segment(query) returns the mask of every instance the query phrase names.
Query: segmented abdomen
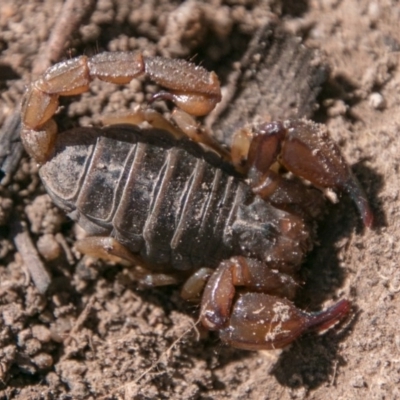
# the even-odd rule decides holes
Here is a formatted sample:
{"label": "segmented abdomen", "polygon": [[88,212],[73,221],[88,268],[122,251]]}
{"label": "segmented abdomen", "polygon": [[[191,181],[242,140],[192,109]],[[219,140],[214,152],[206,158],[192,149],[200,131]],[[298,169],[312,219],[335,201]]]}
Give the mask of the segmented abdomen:
{"label": "segmented abdomen", "polygon": [[[231,227],[236,217],[237,208],[251,195],[249,188],[234,176],[203,159],[213,156],[203,152],[198,145],[188,142],[177,142],[159,132],[147,131],[142,133],[137,129],[113,128],[112,134],[106,135],[104,131],[88,148],[84,162],[80,161],[82,172],[73,172],[78,190],[72,195],[64,189],[63,194],[57,194],[57,189],[47,187],[56,203],[70,209],[74,208],[73,217],[93,234],[110,234],[134,252],[139,254],[150,265],[169,265],[176,269],[188,269],[203,266],[216,266],[218,262],[230,256],[233,250]],[[49,163],[66,163],[61,158],[77,157],[84,148],[79,147],[67,157],[62,151]],[[53,169],[63,169],[62,165],[53,165]]]}

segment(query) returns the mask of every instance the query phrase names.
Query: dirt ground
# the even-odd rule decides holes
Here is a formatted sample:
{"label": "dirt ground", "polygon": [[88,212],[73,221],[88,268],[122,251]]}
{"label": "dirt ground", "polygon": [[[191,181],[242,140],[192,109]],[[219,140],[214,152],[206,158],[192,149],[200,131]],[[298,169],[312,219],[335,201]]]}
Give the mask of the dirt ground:
{"label": "dirt ground", "polygon": [[[398,179],[400,156],[400,100],[399,31],[400,6],[396,0],[312,0],[308,1],[226,0],[195,1],[156,0],[148,1],[100,0],[89,2],[82,21],[62,49],[59,60],[82,54],[92,55],[104,50],[142,50],[146,54],[193,59],[218,73],[224,87],[228,87],[229,78],[246,53],[257,29],[269,23],[301,39],[306,45],[318,49],[318,56],[329,68],[311,72],[316,80],[310,95],[303,111],[297,111],[327,125],[368,194],[376,218],[374,230],[364,230],[351,201],[344,196],[337,205],[327,204],[327,215],[319,227],[318,244],[302,267],[306,283],[299,296],[299,304],[306,309],[320,309],[340,298],[348,298],[353,302],[352,318],[321,336],[310,334],[304,336],[282,353],[239,351],[223,345],[216,336],[193,328],[198,309],[181,301],[177,287],[139,290],[129,268],[83,259],[73,250],[74,239],[83,235],[50,201],[39,181],[35,164],[24,155],[18,169],[0,190],[0,399],[367,399],[400,399],[400,272],[397,255],[400,251],[400,204]],[[46,45],[53,28],[60,22],[59,15],[63,2],[59,0],[32,1],[2,0],[0,11],[0,127],[19,105],[24,88],[42,67],[39,55],[46,59]],[[60,111],[59,124],[65,127],[98,123],[101,115],[131,108],[146,101],[157,88],[151,83],[135,80],[128,87],[118,88],[109,84],[94,82],[89,93],[78,99],[68,100],[69,106]],[[29,277],[29,270],[15,244],[17,220],[26,222],[29,235],[42,254],[42,259],[51,277],[50,288],[42,295]],[[275,92],[270,96],[284,103],[298,95],[290,85],[283,83],[278,86],[288,96]],[[269,111],[271,117],[290,117],[294,113],[283,106],[280,111]],[[293,78],[280,68],[275,72],[284,83]],[[241,103],[234,103],[234,113],[241,116]]]}

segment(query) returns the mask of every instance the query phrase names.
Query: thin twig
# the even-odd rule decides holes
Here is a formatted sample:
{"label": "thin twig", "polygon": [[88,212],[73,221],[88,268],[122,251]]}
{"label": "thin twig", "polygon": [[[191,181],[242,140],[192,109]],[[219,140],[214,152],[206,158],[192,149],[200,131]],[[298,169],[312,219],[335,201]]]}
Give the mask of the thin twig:
{"label": "thin twig", "polygon": [[49,286],[51,281],[51,277],[41,260],[29,234],[25,223],[18,220],[18,218],[14,218],[11,229],[15,245],[20,254],[32,280],[41,294],[45,293]]}
{"label": "thin twig", "polygon": [[[89,315],[93,308],[94,304],[97,298],[94,294],[89,300],[86,305],[85,307],[75,322],[74,325],[68,335],[64,342],[64,345],[68,345],[73,339],[75,334],[80,330],[86,321]],[[66,353],[62,358],[61,360],[68,358],[70,356]]]}
{"label": "thin twig", "polygon": [[271,21],[266,24],[261,26],[254,34],[249,44],[245,53],[239,62],[234,65],[233,71],[228,78],[228,84],[224,89],[225,91],[222,100],[210,114],[206,117],[205,122],[206,127],[211,128],[214,123],[227,108],[236,94],[238,87],[238,82],[241,76],[252,60],[253,55],[259,50],[261,40],[271,28]]}
{"label": "thin twig", "polygon": [[64,4],[60,12],[44,50],[36,59],[33,66],[33,75],[41,75],[49,66],[59,60],[69,43],[73,32],[78,28],[81,23],[83,18],[87,15],[88,11],[93,8],[95,4],[95,0],[67,0]]}

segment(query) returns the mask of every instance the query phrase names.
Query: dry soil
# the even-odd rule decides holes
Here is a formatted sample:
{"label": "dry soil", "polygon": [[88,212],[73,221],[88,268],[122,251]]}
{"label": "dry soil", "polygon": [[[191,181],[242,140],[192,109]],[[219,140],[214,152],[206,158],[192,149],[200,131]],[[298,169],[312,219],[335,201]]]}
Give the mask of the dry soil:
{"label": "dry soil", "polygon": [[[0,187],[0,399],[377,399],[400,399],[400,272],[397,255],[400,251],[400,204],[398,178],[400,155],[400,64],[400,6],[397,0],[304,0],[300,1],[236,0],[185,1],[167,0],[99,0],[88,7],[85,17],[63,48],[61,60],[80,54],[95,54],[103,50],[143,50],[146,54],[191,59],[217,71],[224,86],[244,55],[256,30],[267,23],[274,24],[318,50],[329,69],[310,117],[326,124],[367,192],[376,217],[374,230],[363,230],[358,216],[349,199],[343,197],[337,205],[327,204],[328,212],[319,229],[317,246],[303,267],[305,283],[298,302],[306,309],[318,309],[339,298],[349,298],[354,305],[352,316],[346,323],[322,336],[307,334],[282,353],[239,351],[223,345],[217,336],[193,329],[198,308],[182,303],[176,288],[139,290],[129,268],[82,259],[71,249],[75,239],[83,234],[49,200],[38,179],[35,163],[25,156],[6,184]],[[50,34],[59,21],[62,0],[2,0],[0,10],[0,126],[19,105],[25,86],[33,79],[39,56],[44,54]],[[98,123],[101,115],[131,108],[146,101],[157,88],[153,85],[136,79],[127,89],[94,82],[90,92],[61,111],[59,123],[63,128]],[[44,261],[52,276],[49,291],[42,295],[31,281],[26,264],[15,246],[14,220],[26,221],[33,243],[53,260]]]}

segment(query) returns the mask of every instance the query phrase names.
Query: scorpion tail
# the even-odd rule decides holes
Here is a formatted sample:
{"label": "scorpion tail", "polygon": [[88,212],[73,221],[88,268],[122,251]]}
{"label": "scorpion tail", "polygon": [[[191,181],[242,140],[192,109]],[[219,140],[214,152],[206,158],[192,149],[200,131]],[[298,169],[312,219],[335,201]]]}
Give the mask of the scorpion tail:
{"label": "scorpion tail", "polygon": [[370,229],[373,227],[374,218],[373,213],[369,204],[366,196],[364,191],[356,177],[352,173],[348,180],[344,185],[344,190],[351,198],[355,204],[360,214],[363,221],[364,226]]}
{"label": "scorpion tail", "polygon": [[339,322],[349,313],[351,305],[348,300],[342,300],[334,305],[323,311],[309,314],[307,325],[307,330],[315,330],[321,333],[329,329],[335,325]]}

